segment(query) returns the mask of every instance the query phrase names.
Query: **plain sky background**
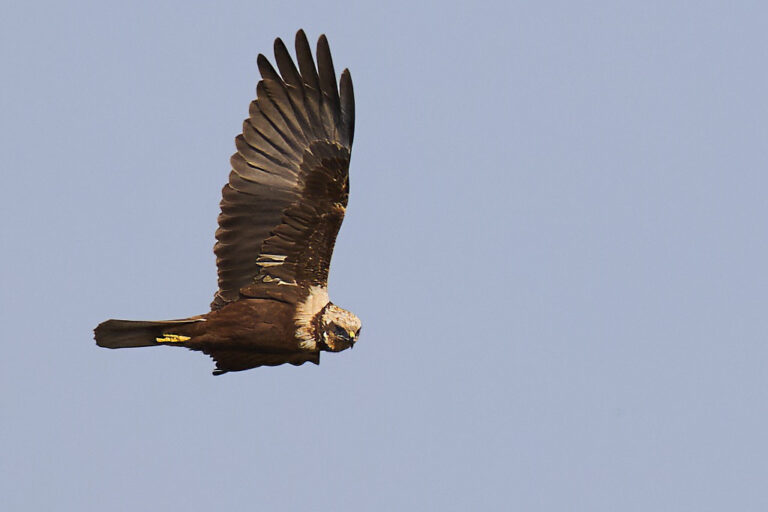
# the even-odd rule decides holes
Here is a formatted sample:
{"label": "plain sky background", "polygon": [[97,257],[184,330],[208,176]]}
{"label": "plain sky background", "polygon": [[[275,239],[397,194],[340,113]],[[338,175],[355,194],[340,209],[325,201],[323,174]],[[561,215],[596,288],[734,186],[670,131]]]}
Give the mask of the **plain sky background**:
{"label": "plain sky background", "polygon": [[[764,2],[317,2],[93,2],[4,2],[0,19],[0,109],[1,215],[0,503],[8,511],[293,510],[768,511],[768,273],[768,37]],[[96,348],[91,329],[104,318],[173,318],[206,312],[216,286],[213,234],[230,155],[257,82],[256,54],[270,54],[277,35],[290,42],[301,26],[312,40],[327,33],[338,72],[350,67],[356,90],[357,124],[351,171],[352,196],[333,260],[330,297],[363,318],[362,338],[355,350],[323,355],[320,366],[266,368],[213,378],[213,362],[199,354],[170,348],[112,351]]]}

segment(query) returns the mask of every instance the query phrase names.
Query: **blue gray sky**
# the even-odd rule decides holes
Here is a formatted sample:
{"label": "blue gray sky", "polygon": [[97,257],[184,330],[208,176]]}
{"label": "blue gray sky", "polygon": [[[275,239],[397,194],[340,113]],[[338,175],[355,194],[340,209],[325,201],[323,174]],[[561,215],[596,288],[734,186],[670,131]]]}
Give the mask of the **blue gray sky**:
{"label": "blue gray sky", "polygon": [[[186,510],[407,510],[762,511],[768,509],[767,262],[768,258],[766,8],[761,2],[298,2],[5,2],[0,19],[0,137],[2,232],[0,308],[3,348],[0,360],[0,497],[8,510]],[[255,93],[258,52],[270,54],[274,37],[291,38],[300,27],[313,39],[326,32],[338,70],[350,67],[357,95],[357,127],[352,161],[350,206],[334,255],[330,286],[333,301],[358,313],[365,327],[355,350],[323,357],[320,366],[268,368],[212,378],[212,362],[199,354],[171,348],[112,351],[96,348],[90,330],[104,318],[174,318],[206,312],[216,286],[213,232],[234,139]]]}

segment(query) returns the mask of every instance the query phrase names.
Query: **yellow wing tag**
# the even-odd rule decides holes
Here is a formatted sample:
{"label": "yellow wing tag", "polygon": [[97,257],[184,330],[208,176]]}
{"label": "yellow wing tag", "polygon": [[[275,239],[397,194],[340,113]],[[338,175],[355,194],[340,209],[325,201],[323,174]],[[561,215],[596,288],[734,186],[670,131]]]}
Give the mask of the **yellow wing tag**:
{"label": "yellow wing tag", "polygon": [[172,334],[163,333],[162,337],[156,338],[156,341],[160,343],[168,342],[169,343],[184,342],[190,340],[191,338],[187,336]]}

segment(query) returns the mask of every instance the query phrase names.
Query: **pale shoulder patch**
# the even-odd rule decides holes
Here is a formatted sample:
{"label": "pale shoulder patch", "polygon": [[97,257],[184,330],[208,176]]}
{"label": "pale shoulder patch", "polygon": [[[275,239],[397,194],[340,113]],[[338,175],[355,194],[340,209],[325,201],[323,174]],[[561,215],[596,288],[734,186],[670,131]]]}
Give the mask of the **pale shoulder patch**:
{"label": "pale shoulder patch", "polygon": [[296,326],[296,336],[300,341],[301,347],[306,349],[313,350],[317,349],[317,342],[312,331],[312,321],[315,317],[329,302],[329,296],[326,288],[317,286],[311,286],[307,297],[297,305],[294,321]]}

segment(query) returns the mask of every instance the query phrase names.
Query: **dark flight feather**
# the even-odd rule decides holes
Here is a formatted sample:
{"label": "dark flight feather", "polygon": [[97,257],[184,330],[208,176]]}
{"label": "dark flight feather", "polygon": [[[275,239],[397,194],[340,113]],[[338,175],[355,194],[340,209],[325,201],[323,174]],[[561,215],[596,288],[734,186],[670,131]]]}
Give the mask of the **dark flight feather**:
{"label": "dark flight feather", "polygon": [[310,126],[316,139],[329,139],[332,131],[330,121],[321,113],[322,103],[318,76],[312,56],[311,50],[305,34],[303,30],[299,30],[296,35],[295,43],[298,63],[302,79],[305,104],[309,115]]}
{"label": "dark flight feather", "polygon": [[281,39],[277,38],[274,43],[274,47],[275,59],[283,79],[286,84],[295,88],[301,88],[303,83],[300,75],[285,45]]}
{"label": "dark flight feather", "polygon": [[341,136],[342,144],[346,147],[351,148],[354,136],[355,113],[354,94],[353,87],[350,73],[348,69],[344,69],[342,73],[340,82],[341,128]]}
{"label": "dark flight feather", "polygon": [[338,89],[335,72],[329,46],[325,36],[321,35],[317,44],[317,54],[319,81],[323,97],[324,107],[328,116],[332,119],[334,127],[338,129],[338,122],[341,112]]}

